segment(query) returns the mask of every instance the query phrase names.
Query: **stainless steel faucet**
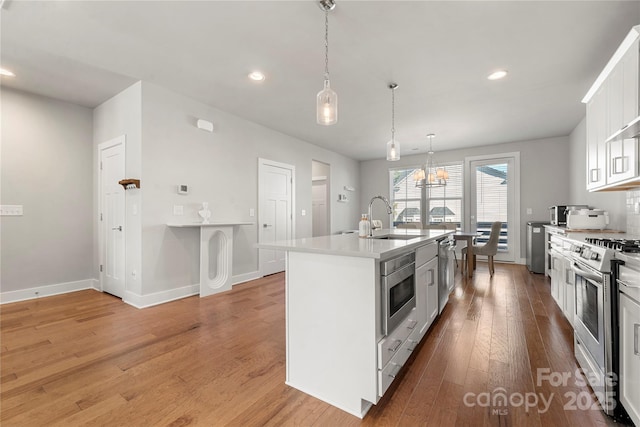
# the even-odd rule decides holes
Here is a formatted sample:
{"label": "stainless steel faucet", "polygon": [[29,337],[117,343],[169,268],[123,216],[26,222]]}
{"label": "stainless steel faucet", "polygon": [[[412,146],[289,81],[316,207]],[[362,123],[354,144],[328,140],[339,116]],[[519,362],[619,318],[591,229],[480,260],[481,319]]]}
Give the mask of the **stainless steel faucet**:
{"label": "stainless steel faucet", "polygon": [[373,228],[372,209],[372,205],[375,199],[379,199],[383,201],[386,205],[388,215],[392,214],[393,210],[387,198],[381,195],[377,195],[373,197],[372,197],[369,204],[368,213],[370,224],[371,224],[369,233],[369,237],[373,237]]}

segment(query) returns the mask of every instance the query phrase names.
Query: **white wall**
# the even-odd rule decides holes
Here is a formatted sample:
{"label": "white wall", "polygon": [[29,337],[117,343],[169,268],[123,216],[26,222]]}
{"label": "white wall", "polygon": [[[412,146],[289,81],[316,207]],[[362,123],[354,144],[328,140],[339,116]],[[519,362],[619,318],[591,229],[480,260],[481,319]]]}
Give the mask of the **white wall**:
{"label": "white wall", "polygon": [[[239,277],[255,275],[258,270],[258,251],[253,247],[257,243],[258,195],[258,157],[294,165],[296,169],[295,215],[296,237],[311,237],[311,192],[312,160],[318,160],[331,165],[331,193],[336,194],[345,184],[359,188],[359,165],[356,161],[240,118],[144,81],[142,88],[142,191],[142,268],[144,280],[142,294],[148,294],[199,283],[198,230],[169,228],[165,225],[170,222],[198,222],[197,211],[202,202],[208,202],[212,213],[211,221],[254,221],[256,225],[238,227],[234,237],[234,251],[233,276]],[[333,203],[331,223],[333,232],[354,227],[359,219],[358,194],[351,203]],[[214,122],[215,130],[211,133],[198,129],[195,124],[198,118]],[[175,187],[179,184],[187,184],[192,188],[189,195],[178,195]],[[184,205],[184,216],[173,216],[173,205]],[[256,217],[248,217],[251,208],[256,209]],[[307,213],[306,217],[301,215],[303,208]]]}
{"label": "white wall", "polygon": [[589,192],[586,188],[587,177],[586,168],[586,117],[576,127],[572,132],[570,136],[570,154],[572,161],[571,175],[570,200],[570,204],[586,204],[592,207],[605,209],[609,212],[610,218],[610,223],[609,228],[620,230],[627,230],[627,216],[626,195],[626,191],[612,192]]}
{"label": "white wall", "polygon": [[[548,221],[548,206],[567,203],[570,199],[570,170],[572,162],[569,151],[570,147],[569,137],[558,137],[529,141],[516,142],[478,147],[459,150],[437,151],[434,157],[435,163],[462,162],[466,156],[489,155],[512,152],[520,152],[520,210],[521,214],[520,235],[520,258],[525,258],[526,250],[526,221]],[[426,155],[402,156],[398,162],[388,162],[384,159],[361,162],[360,180],[362,187],[360,205],[362,212],[366,212],[370,198],[379,193],[389,198],[389,183],[388,172],[389,168],[417,166],[425,163]],[[374,203],[373,218],[384,220],[384,227],[388,227],[389,221],[382,203]],[[526,215],[526,208],[532,208],[532,215]],[[584,156],[580,161],[584,164]]]}
{"label": "white wall", "polygon": [[[3,293],[38,287],[93,279],[93,275],[92,142],[92,111],[87,108],[2,87],[2,129],[1,133],[2,151],[0,176],[1,184],[0,204],[23,205],[24,216],[0,217],[1,254],[0,289]],[[22,293],[19,299],[28,296]]]}
{"label": "white wall", "polygon": [[[95,245],[96,260],[95,265],[99,265],[98,237],[99,197],[98,180],[98,145],[122,135],[126,137],[125,166],[126,178],[132,178],[141,179],[141,190],[126,190],[125,195],[125,237],[126,241],[125,262],[125,291],[138,295],[142,295],[141,258],[141,214],[144,209],[141,202],[141,193],[144,189],[145,183],[141,175],[141,156],[142,134],[141,128],[142,116],[142,83],[138,82],[94,109],[93,129],[94,152],[93,157],[94,179],[94,192],[93,199],[95,215],[94,230],[96,236]],[[138,210],[138,214],[134,214],[134,208]],[[94,274],[98,277],[97,269]]]}

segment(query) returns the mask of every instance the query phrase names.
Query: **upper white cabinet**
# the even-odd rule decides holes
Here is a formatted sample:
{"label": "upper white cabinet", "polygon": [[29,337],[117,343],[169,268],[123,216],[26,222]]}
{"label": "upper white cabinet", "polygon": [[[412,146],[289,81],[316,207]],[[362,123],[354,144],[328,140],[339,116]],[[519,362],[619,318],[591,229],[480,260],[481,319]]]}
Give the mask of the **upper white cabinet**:
{"label": "upper white cabinet", "polygon": [[587,105],[587,189],[594,191],[603,190],[623,190],[640,184],[640,160],[638,150],[638,132],[634,130],[639,115],[640,43],[640,26],[635,26],[627,36],[583,100]]}

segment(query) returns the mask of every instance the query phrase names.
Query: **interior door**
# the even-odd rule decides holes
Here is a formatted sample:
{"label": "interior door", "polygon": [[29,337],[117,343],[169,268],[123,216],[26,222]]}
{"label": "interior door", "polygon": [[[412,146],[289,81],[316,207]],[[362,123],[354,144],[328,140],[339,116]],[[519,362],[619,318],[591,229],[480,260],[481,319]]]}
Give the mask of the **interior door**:
{"label": "interior door", "polygon": [[326,179],[321,180],[314,180],[312,183],[312,237],[321,236],[329,235],[328,224],[327,193],[327,185]]}
{"label": "interior door", "polygon": [[[259,243],[270,243],[275,241],[293,239],[293,188],[294,166],[260,159],[259,168]],[[260,273],[263,276],[285,270],[285,251],[260,249],[259,255]]]}
{"label": "interior door", "polygon": [[482,244],[488,240],[491,224],[495,221],[503,222],[498,248],[498,252],[494,259],[501,261],[514,262],[519,251],[519,220],[515,210],[519,205],[516,191],[519,187],[519,183],[516,183],[516,158],[511,156],[477,159],[468,161],[470,190],[469,195],[469,214],[467,218],[467,227],[470,231],[479,233],[476,244]]}
{"label": "interior door", "polygon": [[117,182],[125,178],[125,155],[124,136],[115,140],[100,145],[100,172],[101,240],[102,244],[101,259],[102,270],[101,279],[101,286],[103,291],[123,298],[125,289],[125,189]]}

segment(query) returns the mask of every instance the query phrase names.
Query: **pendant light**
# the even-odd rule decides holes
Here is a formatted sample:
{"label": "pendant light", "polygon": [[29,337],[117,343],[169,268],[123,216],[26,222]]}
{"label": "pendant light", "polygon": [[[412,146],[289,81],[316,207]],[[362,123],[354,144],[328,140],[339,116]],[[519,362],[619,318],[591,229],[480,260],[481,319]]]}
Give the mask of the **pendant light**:
{"label": "pendant light", "polygon": [[325,13],[325,61],[324,84],[324,88],[317,95],[317,123],[321,125],[332,125],[337,123],[338,115],[337,94],[330,88],[330,84],[328,62],[328,53],[329,49],[328,44],[328,12],[336,7],[334,0],[320,0],[318,3],[320,7]]}
{"label": "pendant light", "polygon": [[391,129],[391,140],[387,143],[386,156],[387,161],[396,161],[400,159],[400,143],[395,140],[395,90],[399,85],[392,83],[388,86],[391,90],[392,96],[392,106]]}
{"label": "pendant light", "polygon": [[446,185],[450,174],[443,168],[436,168],[433,163],[433,158],[434,152],[432,148],[432,140],[435,136],[435,134],[428,134],[429,142],[429,150],[427,154],[427,161],[424,168],[415,172],[414,176],[415,186],[419,188],[426,187],[428,188],[433,187],[441,187]]}

